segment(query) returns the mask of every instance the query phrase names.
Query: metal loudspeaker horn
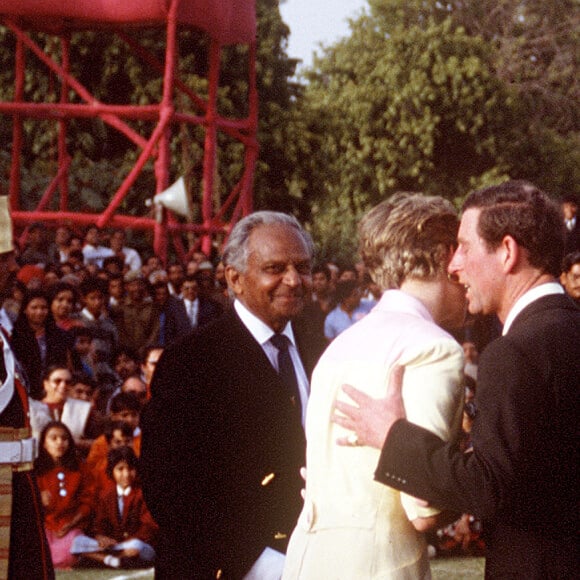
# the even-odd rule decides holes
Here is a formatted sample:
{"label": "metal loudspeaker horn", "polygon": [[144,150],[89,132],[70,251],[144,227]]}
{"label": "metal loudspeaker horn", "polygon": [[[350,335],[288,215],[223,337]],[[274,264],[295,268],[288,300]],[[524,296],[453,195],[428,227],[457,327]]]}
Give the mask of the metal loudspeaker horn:
{"label": "metal loudspeaker horn", "polygon": [[183,177],[181,177],[167,189],[160,193],[155,195],[152,200],[148,200],[150,205],[154,206],[159,210],[164,207],[181,216],[190,218],[192,214],[192,210],[188,194],[186,190]]}

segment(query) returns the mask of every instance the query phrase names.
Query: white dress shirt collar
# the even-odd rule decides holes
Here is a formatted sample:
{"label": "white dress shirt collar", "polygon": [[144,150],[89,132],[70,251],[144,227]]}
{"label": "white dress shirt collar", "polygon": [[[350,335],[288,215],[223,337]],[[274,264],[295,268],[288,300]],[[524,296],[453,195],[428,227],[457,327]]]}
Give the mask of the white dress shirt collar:
{"label": "white dress shirt collar", "polygon": [[89,320],[91,321],[95,321],[97,320],[93,314],[86,308],[86,307],[82,309],[81,314]]}
{"label": "white dress shirt collar", "polygon": [[[234,302],[234,308],[245,326],[260,345],[265,345],[275,333],[270,327],[243,305],[237,298]],[[291,324],[289,321],[281,333],[287,336],[293,345],[296,346],[296,344]]]}
{"label": "white dress shirt collar", "polygon": [[131,492],[131,486],[124,488],[117,484],[116,489],[117,487],[117,495],[119,496],[128,497]]}
{"label": "white dress shirt collar", "polygon": [[542,297],[554,294],[564,294],[564,290],[561,285],[556,282],[548,282],[535,287],[527,291],[518,299],[509,312],[503,327],[502,335],[506,335],[508,332],[514,320],[528,305]]}

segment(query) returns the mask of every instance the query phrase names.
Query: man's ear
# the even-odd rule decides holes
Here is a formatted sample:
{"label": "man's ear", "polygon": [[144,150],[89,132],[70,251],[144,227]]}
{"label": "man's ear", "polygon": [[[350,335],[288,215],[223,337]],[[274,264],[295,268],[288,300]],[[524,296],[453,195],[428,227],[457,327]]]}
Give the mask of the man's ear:
{"label": "man's ear", "polygon": [[244,276],[231,265],[226,265],[224,272],[225,276],[228,286],[233,292],[237,296],[242,294],[242,290],[241,277]]}
{"label": "man's ear", "polygon": [[509,235],[505,235],[500,245],[502,263],[502,267],[505,274],[513,272],[520,266],[520,260],[523,258],[522,249],[513,237]]}

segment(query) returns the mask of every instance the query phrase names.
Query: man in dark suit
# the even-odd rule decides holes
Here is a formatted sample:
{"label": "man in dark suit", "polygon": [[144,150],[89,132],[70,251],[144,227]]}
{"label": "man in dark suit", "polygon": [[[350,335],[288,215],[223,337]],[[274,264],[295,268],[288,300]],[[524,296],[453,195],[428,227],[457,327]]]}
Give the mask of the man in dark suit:
{"label": "man in dark suit", "polygon": [[167,282],[160,280],[152,285],[152,294],[153,300],[157,308],[157,315],[159,318],[159,336],[156,342],[161,346],[166,346],[188,333],[192,328],[191,322],[187,314],[183,300],[175,296],[170,294],[169,288]]}
{"label": "man in dark suit", "polygon": [[197,277],[197,273],[187,275],[181,287],[182,291],[182,301],[192,328],[201,327],[221,316],[223,309],[222,305],[204,296],[200,295],[199,281]]}
{"label": "man in dark suit", "polygon": [[489,344],[480,358],[476,399],[477,412],[472,430],[473,452],[466,455],[405,419],[399,390],[393,381],[385,400],[367,399],[349,387],[345,388],[359,406],[337,405],[337,422],[356,432],[342,444],[366,444],[383,449],[375,476],[377,480],[442,507],[476,515],[482,519],[487,549],[486,578],[559,579],[576,577],[578,568],[578,422],[578,379],[580,372],[580,311],[565,295],[556,281],[564,243],[560,213],[557,206],[531,184],[515,181],[473,192],[466,200],[458,238],[459,245],[448,269],[465,285],[470,313],[497,314],[504,325],[503,336]]}
{"label": "man in dark suit", "polygon": [[[152,398],[142,413],[142,474],[144,497],[161,530],[155,577],[171,579],[246,578],[280,578],[287,541],[302,505],[299,469],[304,464],[305,444],[302,422],[308,394],[308,378],[324,345],[324,337],[302,336],[290,323],[301,311],[310,294],[312,242],[293,217],[273,212],[256,212],[238,223],[231,234],[223,256],[230,290],[236,302],[221,318],[197,330],[166,349],[158,363],[151,389]],[[272,344],[283,335],[289,339],[289,348],[284,355]],[[295,378],[286,382],[289,361]]]}
{"label": "man in dark suit", "polygon": [[577,197],[573,195],[567,195],[562,199],[561,206],[566,228],[565,247],[565,254],[580,251],[580,224],[577,213],[578,207]]}

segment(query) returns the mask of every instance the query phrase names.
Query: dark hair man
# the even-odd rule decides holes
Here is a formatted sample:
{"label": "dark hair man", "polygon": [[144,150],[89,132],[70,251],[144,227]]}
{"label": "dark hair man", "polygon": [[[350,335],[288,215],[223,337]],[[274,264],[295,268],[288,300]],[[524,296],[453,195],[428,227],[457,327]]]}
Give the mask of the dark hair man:
{"label": "dark hair man", "polygon": [[531,184],[517,180],[473,192],[465,202],[458,237],[458,247],[447,271],[464,284],[471,314],[496,313],[503,324],[503,336],[489,344],[480,358],[475,402],[477,410],[472,429],[473,451],[467,455],[405,419],[397,381],[392,381],[386,399],[373,400],[346,386],[345,390],[360,407],[337,403],[336,408],[345,415],[335,416],[336,422],[357,433],[349,441],[383,448],[375,479],[438,506],[476,515],[483,520],[487,553],[486,578],[571,578],[577,576],[578,558],[577,526],[578,476],[578,379],[580,372],[580,311],[566,296],[557,281],[564,245],[563,224],[558,206]]}
{"label": "dark hair man", "polygon": [[312,272],[313,282],[313,299],[318,302],[321,310],[326,314],[334,308],[335,304],[335,300],[332,288],[332,276],[329,268],[325,265],[319,265],[314,267]]}
{"label": "dark hair man", "polygon": [[578,202],[576,196],[568,194],[561,200],[561,205],[564,221],[566,227],[565,248],[566,254],[580,250],[580,225],[577,214],[578,206]]}
{"label": "dark hair man", "polygon": [[292,323],[310,297],[312,241],[293,217],[275,212],[258,212],[243,219],[233,229],[223,255],[229,289],[235,298],[234,305],[222,317],[168,346],[158,362],[151,388],[151,398],[142,415],[142,482],[147,505],[160,527],[156,578],[243,578],[255,566],[263,565],[281,575],[287,541],[301,508],[299,468],[304,464],[305,444],[302,422],[306,404],[310,373],[325,343],[322,336],[316,343],[310,335],[305,339]]}
{"label": "dark hair man", "polygon": [[580,251],[576,251],[565,256],[562,262],[562,265],[560,277],[560,282],[569,296],[580,306]]}
{"label": "dark hair man", "polygon": [[200,327],[220,317],[223,311],[222,306],[212,300],[202,293],[200,285],[199,272],[186,275],[181,287],[181,291],[182,301],[189,321],[192,328]]}

